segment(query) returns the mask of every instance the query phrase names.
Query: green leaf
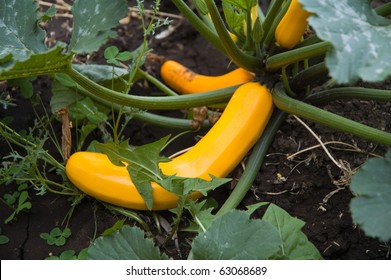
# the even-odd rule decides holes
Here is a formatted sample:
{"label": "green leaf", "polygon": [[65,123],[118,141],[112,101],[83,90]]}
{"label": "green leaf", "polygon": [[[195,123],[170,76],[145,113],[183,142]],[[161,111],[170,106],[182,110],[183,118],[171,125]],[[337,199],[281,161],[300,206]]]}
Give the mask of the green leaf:
{"label": "green leaf", "polygon": [[9,242],[9,238],[8,237],[4,235],[0,235],[0,245],[3,245],[8,243]]}
{"label": "green leaf", "polygon": [[256,2],[256,0],[223,0],[223,4],[224,2],[227,3],[232,4],[232,5],[245,10],[250,10],[252,6],[254,6]]}
{"label": "green leaf", "polygon": [[160,152],[167,142],[170,136],[169,135],[151,143],[131,149],[129,148],[127,143],[124,143],[118,147],[117,145],[110,143],[101,144],[97,143],[96,146],[107,155],[113,164],[118,165],[123,165],[123,161],[127,163],[127,169],[132,180],[138,191],[145,201],[148,209],[152,209],[153,202],[152,199],[152,191],[151,182],[157,182],[163,179],[164,176],[159,167],[159,162],[169,161],[167,157],[160,156]]}
{"label": "green leaf", "polygon": [[71,59],[72,55],[64,53],[65,44],[59,43],[53,48],[48,50],[44,42],[46,34],[44,30],[40,28],[38,24],[40,19],[38,12],[38,6],[36,1],[30,0],[22,1],[4,0],[0,0],[0,80],[4,80],[28,77],[57,72],[60,71],[65,71],[67,66]]}
{"label": "green leaf", "polygon": [[119,49],[115,46],[111,46],[107,48],[104,51],[104,55],[105,59],[111,60],[109,59],[115,59],[116,57],[119,53]]}
{"label": "green leaf", "polygon": [[60,254],[59,259],[62,260],[76,260],[77,256],[75,254],[77,253],[73,250],[68,250],[64,251]]}
{"label": "green leaf", "polygon": [[265,213],[262,220],[269,222],[276,227],[282,240],[281,248],[278,254],[276,254],[276,258],[290,259],[294,260],[315,259],[323,259],[316,247],[310,242],[305,234],[301,230],[305,223],[299,219],[293,217],[289,215],[286,211],[279,207],[274,204],[270,204]]}
{"label": "green leaf", "polygon": [[168,260],[167,255],[161,254],[158,248],[153,243],[152,239],[146,239],[142,230],[136,227],[125,226],[111,235],[97,238],[88,249],[87,255],[87,259],[94,260]]}
{"label": "green leaf", "polygon": [[207,200],[202,200],[204,201],[198,202],[193,200],[189,200],[186,207],[192,216],[194,221],[197,225],[201,232],[205,232],[209,227],[211,223],[215,220],[216,216],[211,213],[214,209],[213,207],[209,207],[209,208],[205,207]]}
{"label": "green leaf", "polygon": [[24,98],[28,99],[32,97],[34,92],[32,83],[35,79],[34,77],[31,77],[27,78],[17,79],[11,80],[7,83],[11,86],[19,87],[21,94]]}
{"label": "green leaf", "polygon": [[391,240],[391,155],[391,150],[388,151],[383,159],[375,158],[367,160],[357,171],[353,176],[350,187],[352,191],[356,196],[352,200],[350,205],[353,221],[359,225],[366,235],[378,238],[381,240],[386,242]]}
{"label": "green leaf", "polygon": [[368,0],[323,0],[319,1],[307,0],[300,0],[304,8],[316,14],[309,18],[310,25],[315,29],[318,36],[324,40],[330,42],[333,46],[326,56],[326,64],[330,71],[330,75],[338,82],[342,84],[353,83],[360,79],[371,82],[382,81],[391,75],[391,53],[389,50],[389,43],[391,40],[391,21],[376,14],[376,12],[372,9]]}
{"label": "green leaf", "polygon": [[207,260],[226,260],[233,259],[252,260],[267,259],[274,255],[279,249],[281,242],[278,231],[268,222],[260,220],[250,220],[248,215],[242,211],[234,210],[216,218],[211,224],[205,233],[199,234],[193,241],[189,259]]}
{"label": "green leaf", "polygon": [[128,10],[127,1],[123,0],[118,0],[114,1],[110,0],[91,0],[87,1],[83,0],[76,0],[72,6],[73,20],[73,30],[69,48],[72,52],[79,53],[91,53],[96,51],[110,38],[116,36],[116,31],[110,30],[119,24],[119,20],[127,16]]}
{"label": "green leaf", "polygon": [[[11,62],[10,60],[17,61],[22,61],[28,59],[32,53],[46,52],[46,47],[44,43],[45,35],[46,37],[45,31],[38,26],[38,5],[36,1],[32,0],[19,1],[9,0],[0,0],[0,60],[9,57],[8,61]],[[9,54],[13,54],[10,58]]]}
{"label": "green leaf", "polygon": [[116,231],[120,229],[124,226],[125,222],[125,220],[124,219],[116,221],[116,223],[111,227],[105,230],[102,234],[102,236],[108,236],[112,234]]}
{"label": "green leaf", "polygon": [[246,11],[243,9],[239,9],[239,10],[233,5],[224,1],[223,4],[223,10],[226,21],[230,30],[231,31],[238,36],[245,38],[245,34],[243,29],[245,20],[246,20]]}
{"label": "green leaf", "polygon": [[55,16],[56,12],[56,8],[54,4],[53,5],[49,7],[50,8],[46,10],[44,14],[42,14],[39,20],[41,22],[45,22],[51,19]]}
{"label": "green leaf", "polygon": [[[15,60],[9,61],[0,65],[0,80],[6,80],[10,79],[30,77],[35,76],[46,74],[50,74],[58,72],[66,71],[67,67],[70,62],[72,55],[63,53],[65,46],[64,44],[58,42],[57,46],[49,50],[44,50],[40,53],[33,53],[31,50],[29,53],[29,57],[24,58],[24,60]],[[0,43],[0,49],[4,46]]]}

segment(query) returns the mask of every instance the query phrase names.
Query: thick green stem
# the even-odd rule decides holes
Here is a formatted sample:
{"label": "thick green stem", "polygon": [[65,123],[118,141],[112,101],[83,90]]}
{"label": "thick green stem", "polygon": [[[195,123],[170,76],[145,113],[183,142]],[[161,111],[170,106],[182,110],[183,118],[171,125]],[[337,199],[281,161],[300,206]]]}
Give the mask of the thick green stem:
{"label": "thick green stem", "polygon": [[263,134],[256,144],[253,148],[249,158],[247,162],[246,167],[238,183],[233,191],[228,198],[224,203],[217,213],[217,215],[222,215],[233,209],[237,207],[245,196],[251,187],[262,165],[268,149],[273,140],[276,133],[278,129],[286,117],[286,113],[278,110],[275,110]]}
{"label": "thick green stem", "polygon": [[262,60],[256,57],[247,54],[242,51],[235,43],[231,38],[224,23],[218,10],[213,0],[205,0],[206,4],[219,37],[224,47],[229,58],[238,66],[255,73],[259,73],[262,69]]}
{"label": "thick green stem", "polygon": [[391,90],[374,89],[370,88],[354,87],[340,87],[336,88],[320,91],[310,95],[304,101],[314,104],[322,104],[341,99],[358,99],[362,100],[385,101],[391,101]]}
{"label": "thick green stem", "polygon": [[391,133],[385,132],[380,130],[354,121],[330,112],[329,112],[306,103],[289,97],[285,92],[282,84],[278,84],[274,89],[273,94],[273,100],[275,105],[280,109],[288,113],[293,114],[306,119],[344,132],[353,134],[353,135],[389,146],[391,146]]}
{"label": "thick green stem", "polygon": [[285,66],[306,59],[314,57],[325,54],[327,52],[331,45],[329,42],[321,42],[312,45],[292,50],[288,51],[278,54],[272,56],[267,59],[266,64],[266,69],[269,71],[276,71]]}
{"label": "thick green stem", "polygon": [[215,47],[221,52],[226,55],[226,51],[219,38],[214,32],[213,30],[208,27],[208,25],[203,22],[188,6],[184,1],[180,0],[172,0],[172,2],[177,8],[191,24],[197,31]]}
{"label": "thick green stem", "polygon": [[[189,119],[182,119],[171,117],[164,116],[144,111],[130,107],[126,107],[116,104],[112,103],[93,94],[84,89],[79,89],[79,93],[85,96],[89,97],[96,102],[102,105],[112,109],[123,114],[133,115],[133,118],[152,125],[164,128],[174,129],[181,130],[188,130],[193,128],[193,121]],[[200,129],[209,129],[211,126],[209,122],[205,121]]]}
{"label": "thick green stem", "polygon": [[104,87],[94,82],[74,69],[70,65],[67,70],[67,74],[79,85],[87,91],[105,100],[114,104],[142,109],[153,110],[172,110],[190,108],[201,106],[218,104],[228,101],[238,86],[229,87],[213,91],[196,94],[176,96],[172,96],[154,97],[130,95],[117,92]]}
{"label": "thick green stem", "polygon": [[378,7],[375,9],[376,13],[382,16],[387,16],[391,14],[391,2],[390,2],[388,3],[387,3]]}
{"label": "thick green stem", "polygon": [[324,78],[328,76],[328,70],[325,64],[325,61],[320,63],[312,66],[302,71],[295,76],[292,80],[290,84],[292,89],[295,91],[301,91],[307,86],[317,81],[322,78]]}

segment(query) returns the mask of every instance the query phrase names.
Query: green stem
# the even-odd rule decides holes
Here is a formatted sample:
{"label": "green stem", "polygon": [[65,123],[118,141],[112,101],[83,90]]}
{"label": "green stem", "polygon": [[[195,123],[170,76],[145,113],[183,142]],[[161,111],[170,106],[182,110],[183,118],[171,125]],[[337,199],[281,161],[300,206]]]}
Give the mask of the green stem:
{"label": "green stem", "polygon": [[382,16],[387,16],[391,14],[391,2],[385,4],[381,6],[380,6],[375,9],[376,13]]}
{"label": "green stem", "polygon": [[391,146],[391,133],[385,132],[380,130],[351,120],[333,113],[329,112],[306,103],[289,97],[285,92],[282,84],[278,84],[274,89],[273,94],[273,100],[275,105],[280,109],[288,113],[297,115],[298,116],[341,131],[352,134],[356,136],[390,146]]}
{"label": "green stem", "polygon": [[314,104],[322,104],[333,101],[341,99],[358,99],[362,100],[385,101],[391,101],[391,90],[374,89],[370,88],[354,87],[341,87],[320,91],[312,94],[305,99],[305,101]]}
{"label": "green stem", "polygon": [[[4,139],[6,139],[14,144],[15,144],[24,149],[28,151],[29,147],[32,148],[36,149],[37,145],[32,142],[28,141],[25,137],[22,136],[12,129],[0,121],[0,133]],[[51,164],[53,166],[63,171],[65,171],[65,167],[47,152],[46,151],[43,155],[43,159],[47,162]]]}
{"label": "green stem", "polygon": [[105,203],[103,203],[105,207],[111,211],[114,211],[126,217],[134,220],[139,223],[148,234],[151,234],[151,230],[148,225],[144,220],[140,218],[136,212],[116,206]]}
{"label": "green stem", "polygon": [[144,71],[139,68],[138,70],[137,68],[137,74],[141,77],[145,79],[149,82],[156,86],[156,87],[168,96],[178,96],[178,94],[174,91],[161,82],[156,78]]}
{"label": "green stem", "polygon": [[322,42],[322,41],[317,35],[313,35],[311,36],[304,39],[304,40],[297,44],[295,48],[299,48],[311,45]]}
{"label": "green stem", "polygon": [[302,60],[321,55],[325,54],[328,50],[330,48],[331,44],[327,42],[321,42],[312,45],[292,50],[288,51],[278,54],[272,56],[267,59],[266,64],[266,69],[269,71],[276,71],[285,66]]}
{"label": "green stem", "polygon": [[[164,116],[154,114],[146,112],[142,112],[134,114],[134,118],[143,122],[146,123],[160,127],[164,128],[180,130],[187,130],[191,129],[194,130],[194,128],[192,128],[192,120],[186,119],[182,119]],[[202,130],[209,129],[211,126],[209,122],[205,122],[202,126]]]}
{"label": "green stem", "polygon": [[222,215],[237,207],[245,196],[251,187],[262,165],[268,149],[273,140],[276,133],[278,129],[286,117],[286,113],[278,110],[275,110],[263,134],[256,144],[253,148],[249,158],[247,162],[246,167],[238,183],[228,198],[224,203],[217,213],[217,215]]}
{"label": "green stem", "polygon": [[[171,117],[164,116],[140,110],[136,108],[129,107],[123,106],[110,102],[95,95],[84,89],[79,89],[79,93],[90,98],[104,106],[105,106],[123,114],[132,115],[134,119],[136,119],[149,124],[164,128],[174,129],[181,130],[188,130],[192,128],[192,120],[186,119],[182,119]],[[210,125],[207,121],[202,125],[201,129],[209,129]]]}
{"label": "green stem", "polygon": [[224,47],[229,58],[238,66],[255,73],[259,73],[262,68],[262,60],[256,57],[248,55],[241,50],[235,43],[231,38],[224,23],[218,10],[213,0],[205,0],[206,4],[219,37]]}
{"label": "green stem", "polygon": [[321,62],[306,69],[297,74],[292,80],[290,84],[292,89],[297,92],[302,90],[307,86],[314,82],[318,81],[319,79],[324,78],[328,76],[328,70],[326,66],[325,62]]}
{"label": "green stem", "polygon": [[180,0],[172,0],[172,2],[184,16],[199,33],[206,39],[216,48],[221,52],[226,55],[226,51],[219,38],[196,14],[192,11],[184,1]]}
{"label": "green stem", "polygon": [[172,110],[196,107],[221,103],[228,101],[238,86],[229,87],[213,91],[196,94],[176,96],[153,97],[129,95],[117,92],[104,87],[94,82],[76,70],[69,66],[66,73],[78,84],[87,91],[97,96],[98,97],[114,104],[142,109],[153,110],[157,109],[164,110]]}

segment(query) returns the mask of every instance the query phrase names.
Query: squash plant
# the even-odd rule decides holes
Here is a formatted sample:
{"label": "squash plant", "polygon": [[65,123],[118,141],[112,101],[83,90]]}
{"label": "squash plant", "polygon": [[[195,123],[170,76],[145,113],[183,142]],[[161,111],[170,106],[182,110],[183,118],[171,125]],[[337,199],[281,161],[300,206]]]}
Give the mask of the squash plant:
{"label": "squash plant", "polygon": [[[302,222],[296,220],[294,228],[295,238],[278,236],[280,221],[272,221],[272,217],[277,217],[284,210],[269,206],[274,215],[265,215],[261,221],[253,221],[239,212],[233,211],[240,203],[252,184],[276,132],[288,113],[386,145],[391,146],[391,134],[344,118],[315,106],[340,98],[372,99],[390,101],[391,91],[355,87],[354,83],[359,79],[372,82],[385,80],[391,72],[389,55],[382,40],[391,36],[389,20],[383,17],[391,13],[391,4],[386,4],[374,11],[366,0],[355,1],[343,0],[336,2],[329,0],[316,1],[304,0],[293,1],[273,0],[265,14],[260,10],[257,1],[231,0],[222,1],[223,15],[213,0],[195,0],[196,13],[182,0],[172,1],[189,22],[213,45],[239,67],[255,75],[254,80],[270,91],[273,104],[266,107],[275,111],[270,119],[261,119],[264,130],[258,141],[251,143],[252,151],[247,162],[247,167],[231,195],[219,209],[216,215],[212,215],[210,208],[203,208],[203,201],[195,202],[187,198],[198,191],[203,194],[225,183],[226,179],[211,176],[207,179],[178,177],[172,174],[163,174],[159,166],[169,160],[158,155],[168,139],[163,139],[147,147],[136,149],[120,138],[119,128],[120,116],[129,114],[145,122],[186,130],[191,128],[191,121],[164,117],[146,112],[144,110],[171,110],[227,103],[238,86],[225,87],[195,94],[180,95],[143,71],[141,67],[148,52],[147,37],[152,35],[155,28],[168,23],[151,20],[149,24],[142,20],[145,38],[141,45],[130,53],[121,54],[114,49],[107,50],[106,57],[111,66],[93,65],[79,66],[72,63],[72,59],[76,54],[96,52],[108,38],[116,35],[112,30],[127,13],[127,2],[102,0],[84,1],[75,1],[72,7],[73,27],[71,40],[68,45],[60,42],[50,49],[44,44],[45,34],[38,24],[48,18],[31,12],[38,9],[35,1],[20,1],[15,4],[9,0],[2,0],[0,11],[0,34],[4,34],[0,41],[0,79],[9,81],[43,75],[51,76],[58,86],[52,101],[52,108],[59,109],[77,103],[80,97],[92,100],[98,105],[116,110],[119,116],[113,127],[112,142],[92,147],[107,154],[113,167],[125,167],[148,209],[152,209],[154,201],[151,183],[158,181],[166,189],[178,196],[177,206],[170,210],[177,216],[173,228],[177,230],[184,210],[189,210],[197,225],[197,230],[206,237],[194,240],[194,247],[207,248],[209,244],[199,245],[202,240],[212,241],[219,234],[212,232],[226,219],[225,223],[251,224],[250,228],[262,232],[274,240],[269,245],[273,245],[268,254],[254,258],[319,258],[320,256],[306,239],[300,248]],[[287,18],[291,20],[289,6],[300,4],[310,25],[314,30],[311,35],[303,35],[301,30],[280,30],[279,25]],[[136,96],[131,93],[134,82],[144,77],[168,96]],[[384,227],[380,234],[373,231],[373,227],[363,227],[367,232],[386,241],[391,238],[391,233],[388,216],[374,215]],[[282,37],[294,34],[302,41],[288,48],[276,45],[276,32]],[[391,203],[389,199],[377,209],[367,208],[371,212],[387,213]],[[368,186],[389,197],[389,192],[382,182]],[[196,248],[188,258],[202,258]],[[370,216],[361,215],[360,224],[366,224]],[[312,87],[322,84],[324,91],[311,91]],[[137,1],[139,12],[143,15],[143,1]],[[126,70],[116,66],[129,60]],[[232,236],[232,241],[239,249],[238,237]],[[72,97],[65,97],[65,90],[72,90]],[[17,142],[23,141],[10,131],[9,136],[16,137]],[[146,151],[150,152],[148,159],[141,156]],[[340,19],[346,23],[342,26],[347,30],[341,30]],[[154,1],[156,13],[160,1]],[[285,250],[289,243],[292,248],[289,252]],[[238,254],[236,258],[251,258]],[[356,207],[352,204],[353,218]],[[330,80],[323,80],[328,73]],[[17,11],[20,16],[12,17]],[[228,252],[223,258],[231,257]],[[84,130],[87,134],[91,127]]]}

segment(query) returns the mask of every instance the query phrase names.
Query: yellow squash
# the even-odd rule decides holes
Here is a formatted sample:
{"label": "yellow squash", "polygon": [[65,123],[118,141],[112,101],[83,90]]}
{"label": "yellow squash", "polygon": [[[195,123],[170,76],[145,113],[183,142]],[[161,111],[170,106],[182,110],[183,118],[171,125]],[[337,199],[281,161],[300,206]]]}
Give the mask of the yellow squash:
{"label": "yellow squash", "polygon": [[166,84],[179,93],[186,94],[205,92],[249,82],[254,78],[254,74],[247,71],[241,68],[236,69],[226,74],[219,76],[208,76],[195,73],[183,65],[173,60],[168,60],[161,66],[161,77]]}
{"label": "yellow squash", "polygon": [[[192,149],[168,162],[160,162],[160,168],[165,175],[171,175],[175,174],[183,177],[209,179],[211,174],[217,177],[226,177],[239,163],[261,135],[269,119],[273,109],[272,97],[268,89],[259,83],[251,82],[240,86],[235,92],[220,118],[208,132]],[[83,192],[99,200],[123,207],[139,210],[147,210],[146,204],[134,185],[125,167],[119,167],[112,164],[106,155],[92,152],[77,152],[70,157],[66,166],[66,173],[69,179]],[[153,210],[163,210],[172,208],[176,206],[178,198],[153,181]],[[199,193],[194,193],[193,198],[201,197]]]}
{"label": "yellow squash", "polygon": [[307,26],[308,25],[307,20],[311,13],[303,9],[302,8],[300,3],[296,0],[292,0],[292,1],[286,13],[278,25],[275,31],[275,38],[278,45],[285,48],[291,49],[296,46],[302,37]]}

